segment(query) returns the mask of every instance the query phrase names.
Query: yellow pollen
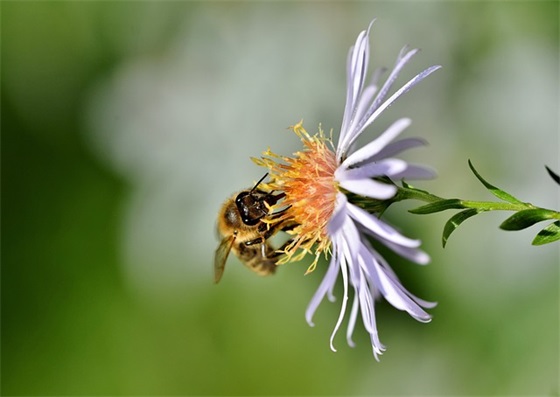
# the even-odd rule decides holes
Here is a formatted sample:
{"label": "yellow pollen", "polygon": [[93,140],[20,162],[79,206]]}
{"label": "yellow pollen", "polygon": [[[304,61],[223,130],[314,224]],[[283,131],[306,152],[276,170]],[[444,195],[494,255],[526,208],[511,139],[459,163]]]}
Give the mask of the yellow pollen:
{"label": "yellow pollen", "polygon": [[[276,210],[285,209],[280,217],[267,221],[273,223],[288,220],[294,221],[298,226],[287,232],[293,236],[290,243],[284,250],[285,255],[277,264],[281,264],[300,260],[308,253],[315,254],[315,259],[305,274],[311,272],[315,269],[320,253],[329,253],[330,243],[327,232],[327,227],[334,210],[338,188],[334,176],[337,165],[336,157],[332,147],[332,141],[325,137],[319,126],[319,133],[311,136],[306,132],[301,121],[289,128],[299,136],[304,146],[304,150],[294,153],[292,157],[281,156],[274,153],[269,149],[263,153],[265,157],[258,159],[253,159],[256,163],[269,169],[271,181],[264,186],[269,190],[283,191],[286,195],[283,201],[272,207]],[[296,255],[297,250],[301,251]]]}

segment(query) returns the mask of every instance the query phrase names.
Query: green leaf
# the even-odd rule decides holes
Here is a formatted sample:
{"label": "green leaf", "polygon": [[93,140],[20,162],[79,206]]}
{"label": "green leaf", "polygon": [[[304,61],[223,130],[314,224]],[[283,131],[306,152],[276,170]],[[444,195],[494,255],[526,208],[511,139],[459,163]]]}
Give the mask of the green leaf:
{"label": "green leaf", "polygon": [[428,191],[417,188],[412,185],[411,185],[403,180],[401,180],[401,185],[402,183],[403,188],[423,193],[430,194]]}
{"label": "green leaf", "polygon": [[442,200],[432,203],[413,209],[409,210],[410,213],[417,214],[429,214],[439,212],[450,209],[461,209],[466,208],[460,199],[445,199],[447,200]]}
{"label": "green leaf", "polygon": [[542,221],[555,218],[555,213],[549,210],[536,208],[538,209],[529,209],[520,211],[514,214],[505,220],[500,226],[501,229],[513,231],[520,230],[524,229]]}
{"label": "green leaf", "polygon": [[414,189],[414,187],[403,180],[401,180],[401,183],[404,188],[410,189]]}
{"label": "green leaf", "polygon": [[480,182],[495,196],[502,200],[515,204],[524,204],[522,202],[510,194],[494,186],[483,179],[481,175],[477,172],[469,158],[468,163],[470,168]]}
{"label": "green leaf", "polygon": [[448,239],[452,232],[462,223],[467,219],[482,212],[476,209],[467,209],[456,214],[450,218],[447,222],[444,227],[442,238],[442,246],[445,248]]}
{"label": "green leaf", "polygon": [[547,244],[555,241],[560,240],[560,221],[556,221],[543,229],[539,232],[533,241],[532,244],[537,246]]}
{"label": "green leaf", "polygon": [[548,166],[545,166],[546,169],[551,177],[556,183],[560,185],[560,176],[552,171]]}

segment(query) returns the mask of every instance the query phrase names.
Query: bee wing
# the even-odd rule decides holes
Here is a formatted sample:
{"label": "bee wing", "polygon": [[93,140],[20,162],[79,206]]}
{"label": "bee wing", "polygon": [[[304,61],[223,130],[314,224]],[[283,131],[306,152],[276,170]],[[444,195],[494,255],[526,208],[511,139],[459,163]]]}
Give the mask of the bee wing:
{"label": "bee wing", "polygon": [[235,236],[225,237],[227,238],[222,239],[215,253],[214,266],[214,282],[217,283],[219,282],[224,272],[226,261],[235,241]]}

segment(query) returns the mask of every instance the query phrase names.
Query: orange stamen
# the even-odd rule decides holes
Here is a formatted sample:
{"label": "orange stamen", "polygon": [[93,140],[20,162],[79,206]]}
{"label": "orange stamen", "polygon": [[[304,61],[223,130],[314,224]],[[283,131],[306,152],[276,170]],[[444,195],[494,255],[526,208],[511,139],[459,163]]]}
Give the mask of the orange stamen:
{"label": "orange stamen", "polygon": [[[277,263],[281,264],[302,259],[308,253],[315,253],[315,259],[308,269],[306,274],[314,270],[321,252],[329,253],[330,241],[327,234],[327,227],[334,210],[338,189],[334,174],[338,164],[332,146],[332,142],[326,137],[320,127],[318,134],[310,136],[304,128],[302,121],[289,128],[299,136],[304,146],[304,150],[294,153],[293,157],[288,157],[277,155],[268,149],[261,159],[253,159],[257,164],[268,168],[270,173],[271,181],[264,186],[269,189],[283,191],[286,195],[283,201],[274,206],[284,209],[282,215],[271,221],[275,223],[288,219],[292,220],[299,225],[289,232],[292,236],[292,242],[284,250],[286,256]],[[299,254],[295,255],[297,250],[302,250]]]}

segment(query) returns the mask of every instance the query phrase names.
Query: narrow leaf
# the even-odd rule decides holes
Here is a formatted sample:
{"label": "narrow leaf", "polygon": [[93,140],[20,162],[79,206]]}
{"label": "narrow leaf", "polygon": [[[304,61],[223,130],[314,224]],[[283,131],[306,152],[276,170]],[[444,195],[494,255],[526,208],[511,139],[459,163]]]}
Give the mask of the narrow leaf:
{"label": "narrow leaf", "polygon": [[406,182],[404,181],[406,180],[401,180],[401,183],[404,188],[411,189],[415,189],[414,187]]}
{"label": "narrow leaf", "polygon": [[510,194],[494,186],[483,179],[481,175],[477,172],[469,158],[468,163],[470,168],[480,182],[495,196],[504,201],[516,204],[522,204],[522,202]]}
{"label": "narrow leaf", "polygon": [[539,232],[533,241],[532,244],[537,246],[547,244],[555,241],[560,240],[560,221],[556,221],[543,229]]}
{"label": "narrow leaf", "polygon": [[401,181],[403,188],[427,194],[431,194],[428,191],[417,188],[411,185],[403,180],[401,180]]}
{"label": "narrow leaf", "polygon": [[444,249],[448,239],[452,232],[457,229],[457,227],[467,219],[482,212],[476,209],[467,209],[456,214],[450,218],[447,222],[444,227],[442,238],[442,245]]}
{"label": "narrow leaf", "polygon": [[549,210],[543,209],[529,209],[520,211],[514,214],[505,220],[500,226],[501,229],[513,231],[520,230],[524,229],[542,221],[555,218],[555,213]]}
{"label": "narrow leaf", "polygon": [[408,211],[414,214],[429,214],[439,212],[450,209],[461,209],[466,208],[459,199],[445,199],[447,200],[442,200],[419,207]]}
{"label": "narrow leaf", "polygon": [[545,166],[546,169],[551,177],[556,183],[560,185],[560,176],[552,171],[548,166]]}

